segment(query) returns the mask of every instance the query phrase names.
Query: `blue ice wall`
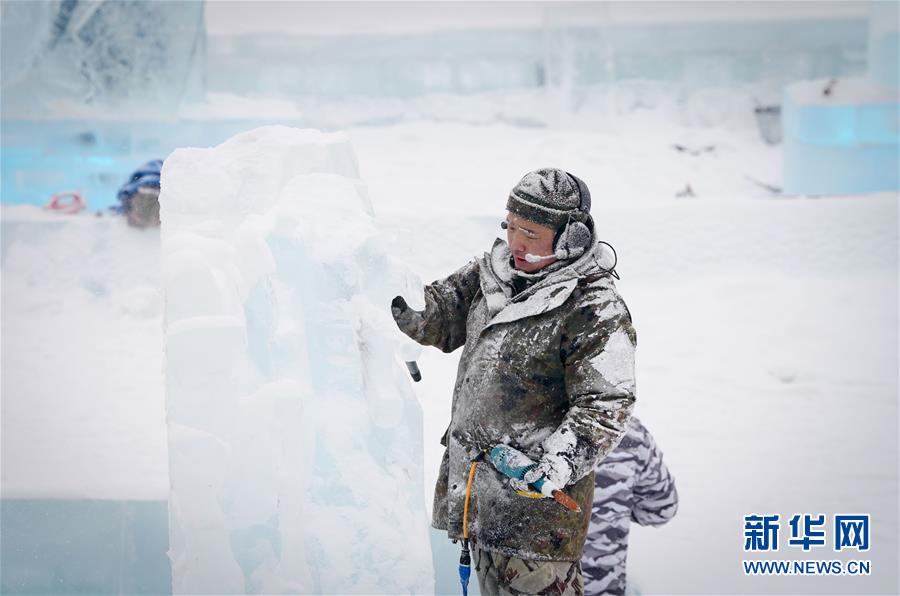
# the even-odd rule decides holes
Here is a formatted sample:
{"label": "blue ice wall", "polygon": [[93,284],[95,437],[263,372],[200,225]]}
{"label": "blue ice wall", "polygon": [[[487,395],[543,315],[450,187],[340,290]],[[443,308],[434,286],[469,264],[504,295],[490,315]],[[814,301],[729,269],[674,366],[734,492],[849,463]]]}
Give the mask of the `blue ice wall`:
{"label": "blue ice wall", "polygon": [[[84,194],[92,207],[107,207],[115,201],[115,189],[127,179],[133,169],[148,159],[166,156],[176,145],[220,142],[241,128],[222,126],[222,132],[202,130],[205,125],[176,123],[172,117],[186,100],[201,100],[205,95],[206,39],[203,2],[196,0],[164,2],[95,0],[56,0],[29,2],[2,2],[0,24],[2,103],[2,202],[44,204],[54,192],[77,190]],[[104,118],[85,120],[72,116],[83,112]]]}
{"label": "blue ice wall", "polygon": [[797,83],[786,88],[783,108],[784,146],[784,192],[793,195],[833,195],[900,190],[900,43],[900,4],[893,2],[870,2],[870,16],[868,30],[868,78],[823,80]]}
{"label": "blue ice wall", "polygon": [[893,1],[872,1],[870,5],[869,50],[869,77],[882,84],[896,88],[900,86],[900,3]]}
{"label": "blue ice wall", "polygon": [[[2,28],[2,202],[44,204],[54,192],[80,190],[94,210],[115,204],[115,191],[141,162],[165,156],[178,146],[214,146],[237,132],[267,124],[332,128],[332,122],[263,118],[240,120],[177,120],[173,112],[181,100],[201,97],[205,91],[261,97],[278,96],[327,104],[332,101],[412,97],[435,93],[465,94],[508,89],[537,89],[562,85],[574,88],[637,80],[665,83],[667,92],[684,97],[702,87],[758,83],[776,93],[784,83],[803,78],[862,75],[866,69],[867,22],[863,19],[695,24],[593,26],[548,24],[543,29],[449,31],[418,34],[289,37],[266,35],[207,38],[200,22],[202,5],[195,2],[89,2],[59,0],[52,2],[3,2]],[[104,119],[80,118],[58,106],[61,99],[85,110],[103,106]],[[149,20],[161,24],[149,31],[145,25]],[[533,122],[542,123],[547,115],[536,114]]]}
{"label": "blue ice wall", "polygon": [[[795,87],[786,90],[783,108],[784,136],[784,193],[791,195],[833,195],[900,190],[900,125],[898,118],[900,111],[897,95],[879,102],[849,101],[829,103],[808,103],[794,94]],[[828,83],[823,79],[820,83],[823,89]],[[803,90],[808,89],[809,83],[803,83]]]}
{"label": "blue ice wall", "polygon": [[0,523],[3,529],[0,539],[0,594],[170,594],[172,585],[168,556],[168,536],[167,503],[163,501],[117,501],[76,499],[3,499],[0,503]]}
{"label": "blue ice wall", "polygon": [[2,82],[4,118],[53,115],[62,107],[92,106],[104,109],[139,110],[153,114],[173,113],[184,99],[201,99],[205,91],[206,39],[203,2],[196,0],[185,0],[177,2],[146,2],[102,0],[54,0],[35,2],[3,2],[0,15]]}
{"label": "blue ice wall", "polygon": [[309,125],[307,121],[278,119],[218,120],[94,120],[90,119],[38,120],[4,120],[0,134],[3,149],[0,158],[0,194],[3,202],[42,205],[57,191],[80,191],[92,210],[103,209],[116,204],[116,192],[119,186],[126,182],[134,169],[150,159],[163,158],[177,147],[206,147],[219,144],[235,134],[266,124],[281,124],[303,128]]}
{"label": "blue ice wall", "polygon": [[865,19],[825,19],[821,20],[726,23],[626,24],[611,26],[560,25],[549,23],[543,29],[453,31],[391,35],[293,36],[282,35],[210,37],[208,49],[208,87],[210,91],[285,97],[312,96],[333,98],[346,96],[409,97],[432,93],[464,93],[541,87],[554,81],[557,70],[564,70],[575,85],[591,85],[630,80],[666,81],[685,91],[705,86],[770,81],[780,84],[802,78],[864,74],[867,27]]}

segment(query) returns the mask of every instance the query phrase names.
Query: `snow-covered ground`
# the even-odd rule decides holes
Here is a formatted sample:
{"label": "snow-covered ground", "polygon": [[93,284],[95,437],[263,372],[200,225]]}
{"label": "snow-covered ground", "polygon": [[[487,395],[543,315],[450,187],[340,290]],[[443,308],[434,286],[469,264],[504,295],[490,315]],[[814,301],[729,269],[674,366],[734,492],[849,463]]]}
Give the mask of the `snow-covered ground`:
{"label": "snow-covered ground", "polygon": [[[499,230],[507,192],[524,172],[545,165],[561,166],[584,178],[590,186],[601,237],[617,247],[621,288],[638,330],[638,414],[655,436],[676,479],[681,501],[679,513],[667,527],[634,530],[629,557],[631,588],[650,593],[897,593],[898,585],[898,200],[896,195],[808,199],[775,197],[748,178],[779,184],[781,151],[763,145],[752,128],[686,128],[655,112],[639,111],[608,133],[549,128],[414,122],[349,130],[381,225],[397,231],[396,251],[425,281],[444,276],[487,248]],[[120,219],[48,216],[31,207],[2,207],[2,496],[165,499],[168,489],[163,383],[158,231],[129,230]],[[804,513],[872,513],[872,550],[855,558],[872,560],[871,577],[746,578],[740,569],[743,552],[743,514],[780,513],[783,520]],[[430,496],[441,452],[438,440],[447,424],[457,356],[426,349],[419,362],[425,379],[414,387],[425,411],[425,493]],[[807,556],[785,544],[768,559],[843,558],[828,548]],[[695,197],[676,198],[689,185]]]}

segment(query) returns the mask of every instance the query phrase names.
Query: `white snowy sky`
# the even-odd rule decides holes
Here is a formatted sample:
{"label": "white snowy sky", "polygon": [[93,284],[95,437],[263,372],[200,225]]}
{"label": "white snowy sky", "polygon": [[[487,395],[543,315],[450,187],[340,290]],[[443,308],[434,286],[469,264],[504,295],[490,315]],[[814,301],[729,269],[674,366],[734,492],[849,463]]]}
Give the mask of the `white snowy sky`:
{"label": "white snowy sky", "polygon": [[206,7],[207,32],[213,36],[264,33],[303,34],[407,33],[466,28],[528,28],[540,26],[546,16],[554,19],[567,18],[582,22],[589,19],[599,22],[627,23],[799,19],[867,17],[869,3],[860,1],[820,2],[555,2],[522,2],[504,1],[482,2],[428,2],[414,1],[368,2],[349,1],[305,2],[286,0],[208,0]]}

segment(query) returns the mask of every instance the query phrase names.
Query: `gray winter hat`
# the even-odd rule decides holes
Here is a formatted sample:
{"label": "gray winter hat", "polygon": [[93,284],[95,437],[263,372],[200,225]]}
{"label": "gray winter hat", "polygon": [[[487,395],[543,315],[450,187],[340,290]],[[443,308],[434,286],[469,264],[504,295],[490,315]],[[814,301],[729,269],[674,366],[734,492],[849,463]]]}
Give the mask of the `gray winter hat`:
{"label": "gray winter hat", "polygon": [[563,170],[555,168],[543,168],[528,173],[514,186],[510,193],[507,204],[507,210],[529,221],[557,230],[571,220],[583,222],[587,219],[590,208],[590,194],[584,182]]}

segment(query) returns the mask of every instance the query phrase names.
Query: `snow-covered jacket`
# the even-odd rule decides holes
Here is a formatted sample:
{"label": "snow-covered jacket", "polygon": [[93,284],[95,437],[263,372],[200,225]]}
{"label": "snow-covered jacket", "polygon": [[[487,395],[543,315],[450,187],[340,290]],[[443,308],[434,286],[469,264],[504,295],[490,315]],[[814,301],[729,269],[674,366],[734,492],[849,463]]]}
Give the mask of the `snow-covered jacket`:
{"label": "snow-covered jacket", "polygon": [[678,495],[673,478],[663,461],[663,457],[652,436],[636,417],[632,415],[624,436],[617,447],[597,465],[593,509],[582,561],[585,594],[620,596],[626,591],[626,562],[629,531],[631,522],[646,526],[660,526],[674,517],[678,507]]}
{"label": "snow-covered jacket", "polygon": [[533,460],[554,466],[566,482],[565,491],[579,503],[583,513],[573,513],[551,499],[533,499],[516,494],[507,481],[487,460],[480,461],[475,473],[468,514],[469,535],[482,548],[529,560],[580,560],[590,518],[596,462],[612,450],[622,437],[635,400],[634,357],[636,338],[629,311],[616,290],[608,269],[612,264],[611,251],[599,243],[573,263],[548,274],[514,296],[509,247],[499,238],[490,252],[425,288],[426,308],[416,324],[397,322],[417,342],[450,352],[464,345],[453,395],[451,423],[441,442],[446,446],[435,490],[432,525],[455,539],[462,537],[465,496],[471,464],[498,443],[508,444],[528,454]]}

